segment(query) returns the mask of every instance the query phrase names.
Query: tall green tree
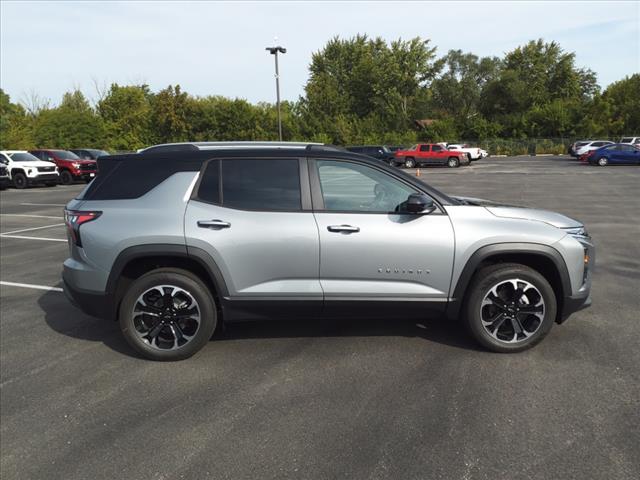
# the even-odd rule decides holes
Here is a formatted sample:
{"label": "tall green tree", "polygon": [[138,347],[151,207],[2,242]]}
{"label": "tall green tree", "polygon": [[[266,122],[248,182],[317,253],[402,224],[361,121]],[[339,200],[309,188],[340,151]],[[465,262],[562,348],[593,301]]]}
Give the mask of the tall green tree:
{"label": "tall green tree", "polygon": [[135,150],[151,144],[151,133],[150,114],[151,110],[150,101],[151,93],[148,85],[140,85],[120,86],[114,82],[104,97],[97,103],[97,111],[104,122],[108,148],[115,150]]}

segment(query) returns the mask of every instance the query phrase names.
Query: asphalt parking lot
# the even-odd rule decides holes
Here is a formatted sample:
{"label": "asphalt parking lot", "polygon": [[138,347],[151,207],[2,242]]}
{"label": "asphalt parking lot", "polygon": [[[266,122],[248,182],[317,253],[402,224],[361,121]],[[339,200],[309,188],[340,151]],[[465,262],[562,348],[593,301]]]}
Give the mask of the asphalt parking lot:
{"label": "asphalt parking lot", "polygon": [[[459,169],[423,168],[421,178],[446,192],[556,210],[584,221],[598,246],[592,308],[577,313],[533,349],[520,354],[500,355],[479,350],[455,325],[430,319],[421,324],[390,319],[383,322],[275,322],[234,325],[221,332],[196,356],[180,363],[155,363],[137,358],[121,337],[116,325],[86,316],[69,304],[59,290],[61,265],[67,253],[61,209],[84,185],[0,192],[0,406],[0,476],[4,479],[320,478],[371,479],[640,479],[640,195],[640,167],[588,167],[566,157],[488,158]],[[46,291],[12,285],[6,282],[54,287]]]}

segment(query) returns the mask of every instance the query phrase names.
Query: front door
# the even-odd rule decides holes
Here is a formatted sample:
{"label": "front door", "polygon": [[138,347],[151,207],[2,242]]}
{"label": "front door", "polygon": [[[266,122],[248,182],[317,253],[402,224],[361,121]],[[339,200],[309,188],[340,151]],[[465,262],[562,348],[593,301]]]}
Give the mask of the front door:
{"label": "front door", "polygon": [[188,202],[185,217],[185,236],[188,249],[200,249],[206,251],[220,270],[228,290],[225,306],[233,311],[232,317],[286,316],[321,309],[322,293],[318,277],[319,257],[319,243],[317,226],[312,211],[302,209],[301,177],[308,182],[306,171],[301,176],[299,159],[234,159],[211,160],[202,174],[196,196]]}
{"label": "front door", "polygon": [[413,186],[381,169],[351,160],[327,160],[312,161],[312,181],[320,185],[312,188],[321,198],[318,203],[314,197],[314,209],[320,237],[320,282],[324,292],[325,308],[329,310],[336,304],[338,310],[345,308],[345,303],[358,302],[369,302],[377,307],[367,314],[389,315],[386,307],[394,307],[400,304],[411,305],[416,312],[423,313],[431,309],[438,310],[446,305],[452,272],[454,245],[453,229],[448,217],[441,208],[429,214],[415,214],[403,212],[403,204],[411,193],[418,193]]}

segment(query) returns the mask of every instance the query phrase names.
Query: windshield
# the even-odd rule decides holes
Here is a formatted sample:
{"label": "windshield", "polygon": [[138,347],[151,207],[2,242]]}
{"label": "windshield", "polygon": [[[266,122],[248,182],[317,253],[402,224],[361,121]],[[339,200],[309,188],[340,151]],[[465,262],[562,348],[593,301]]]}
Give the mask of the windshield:
{"label": "windshield", "polygon": [[19,153],[15,153],[9,154],[9,157],[15,162],[37,161],[41,161],[38,158],[31,154],[26,152],[23,152]]}
{"label": "windshield", "polygon": [[61,159],[70,160],[76,160],[80,158],[75,154],[71,152],[63,150],[54,150],[52,151],[55,155],[55,156]]}
{"label": "windshield", "polygon": [[417,150],[418,146],[416,143],[414,146],[413,144],[410,148],[406,149],[412,151],[414,150]]}
{"label": "windshield", "polygon": [[106,156],[110,155],[109,152],[103,150],[91,149],[89,150],[88,151],[94,156],[92,157],[97,158],[101,156]]}

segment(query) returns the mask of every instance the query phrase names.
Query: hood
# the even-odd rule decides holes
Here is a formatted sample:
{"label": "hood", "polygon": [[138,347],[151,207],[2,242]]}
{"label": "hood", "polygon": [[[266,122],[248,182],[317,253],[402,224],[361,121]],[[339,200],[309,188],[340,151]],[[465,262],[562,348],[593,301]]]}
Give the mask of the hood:
{"label": "hood", "polygon": [[583,223],[562,214],[546,210],[507,205],[487,200],[465,197],[453,197],[467,204],[485,207],[489,212],[498,217],[538,221],[546,223],[558,228],[573,228],[583,226]]}
{"label": "hood", "polygon": [[37,160],[39,161],[26,161],[22,162],[18,161],[13,161],[13,165],[18,166],[22,168],[26,168],[49,167],[54,167],[57,165],[56,164],[52,162]]}

